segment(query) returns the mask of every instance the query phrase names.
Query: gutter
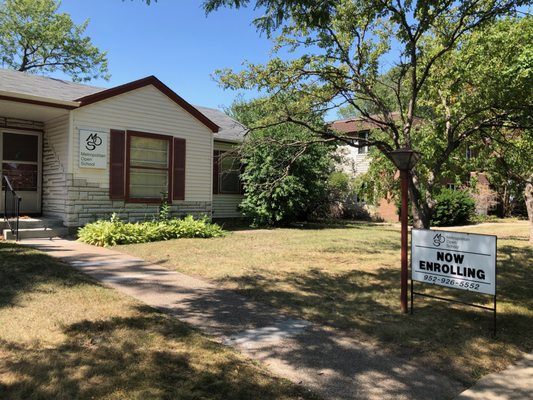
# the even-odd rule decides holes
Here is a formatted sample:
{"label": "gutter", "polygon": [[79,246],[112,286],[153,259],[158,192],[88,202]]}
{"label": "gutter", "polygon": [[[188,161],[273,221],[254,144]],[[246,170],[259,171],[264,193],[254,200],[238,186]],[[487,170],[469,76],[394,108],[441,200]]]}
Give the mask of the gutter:
{"label": "gutter", "polygon": [[0,100],[4,100],[37,105],[59,108],[70,110],[80,107],[80,102],[76,101],[72,101],[56,99],[49,98],[45,97],[13,92],[9,91],[0,90]]}

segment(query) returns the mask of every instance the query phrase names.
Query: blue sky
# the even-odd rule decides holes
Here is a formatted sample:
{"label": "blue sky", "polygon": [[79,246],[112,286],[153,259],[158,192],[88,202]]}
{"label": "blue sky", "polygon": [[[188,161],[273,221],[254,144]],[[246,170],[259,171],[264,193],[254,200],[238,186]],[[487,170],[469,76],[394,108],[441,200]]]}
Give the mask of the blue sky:
{"label": "blue sky", "polygon": [[234,91],[222,90],[211,76],[215,70],[228,67],[240,69],[242,61],[263,62],[268,60],[271,44],[264,36],[260,36],[251,24],[253,16],[252,10],[237,10],[223,9],[206,16],[201,6],[202,0],[160,0],[148,6],[140,0],[62,0],[60,11],[69,13],[76,24],[90,18],[87,34],[98,48],[108,51],[109,69],[112,76],[110,81],[99,80],[88,82],[96,86],[111,87],[150,75],[156,76],[190,103],[215,108],[229,106],[237,95]]}

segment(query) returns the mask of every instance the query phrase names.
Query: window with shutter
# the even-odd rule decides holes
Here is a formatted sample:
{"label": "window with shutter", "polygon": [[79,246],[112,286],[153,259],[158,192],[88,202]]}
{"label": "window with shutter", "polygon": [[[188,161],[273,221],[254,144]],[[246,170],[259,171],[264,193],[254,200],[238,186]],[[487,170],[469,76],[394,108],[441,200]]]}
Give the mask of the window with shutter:
{"label": "window with shutter", "polygon": [[126,184],[127,200],[133,202],[160,202],[163,193],[166,193],[170,199],[172,176],[172,168],[171,164],[172,156],[172,137],[168,136],[132,131],[127,131],[126,159],[127,161],[126,172],[126,176],[127,180]]}
{"label": "window with shutter", "polygon": [[162,135],[143,132],[111,130],[110,184],[110,199],[124,199],[129,202],[136,202],[149,203],[160,202],[163,193],[167,193],[169,200],[185,200],[185,160],[186,154],[185,139]]}

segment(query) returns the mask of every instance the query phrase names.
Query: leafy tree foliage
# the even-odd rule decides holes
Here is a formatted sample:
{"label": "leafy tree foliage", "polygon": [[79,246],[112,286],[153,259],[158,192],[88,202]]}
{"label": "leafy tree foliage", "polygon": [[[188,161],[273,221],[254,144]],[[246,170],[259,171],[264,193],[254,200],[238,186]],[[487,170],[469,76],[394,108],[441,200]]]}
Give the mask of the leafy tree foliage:
{"label": "leafy tree foliage", "polygon": [[5,0],[0,3],[0,59],[3,65],[19,71],[39,72],[51,72],[60,71],[72,77],[74,81],[87,81],[98,78],[109,79],[106,52],[102,52],[92,44],[90,38],[84,35],[88,24],[88,20],[79,25],[75,24],[67,13],[58,13],[59,1],[53,0]]}
{"label": "leafy tree foliage", "polygon": [[[273,226],[286,225],[292,222],[305,219],[327,199],[327,179],[333,168],[332,159],[333,148],[320,141],[312,142],[312,132],[302,126],[287,124],[272,125],[264,128],[258,127],[261,121],[267,121],[281,106],[266,97],[249,102],[235,102],[229,113],[243,124],[256,127],[247,136],[239,152],[245,168],[241,178],[244,184],[245,196],[240,209],[258,226]],[[318,122],[316,118],[308,124],[314,124]]]}
{"label": "leafy tree foliage", "polygon": [[519,196],[524,198],[528,217],[530,224],[530,243],[533,244],[533,134],[533,129],[517,130],[508,129],[499,133],[492,138],[493,142],[490,147],[483,152],[479,162],[488,173],[490,181],[497,187],[502,188],[511,192],[511,196]]}
{"label": "leafy tree foliage", "polygon": [[[350,106],[358,114],[375,124],[380,132],[365,142],[360,140],[355,146],[375,146],[388,159],[390,150],[405,147],[422,152],[422,160],[411,175],[409,184],[415,227],[428,227],[435,204],[433,197],[446,170],[452,169],[455,155],[468,142],[476,143],[489,132],[512,124],[516,127],[524,121],[514,117],[533,103],[530,77],[527,73],[531,39],[531,18],[513,18],[496,23],[501,17],[515,15],[516,8],[529,2],[518,0],[406,1],[364,0],[206,0],[204,6],[208,13],[223,7],[238,7],[253,6],[261,15],[253,21],[257,28],[274,39],[274,54],[282,48],[294,54],[292,60],[274,56],[264,65],[246,64],[243,71],[219,71],[220,80],[224,87],[242,89],[253,88],[271,93],[275,96],[297,93],[301,100],[297,107],[286,106],[282,118],[294,124],[308,125],[302,117],[310,110],[321,112],[342,106]],[[319,128],[312,127],[315,136],[328,139],[340,136],[326,125]],[[426,123],[420,124],[417,117],[423,117]]]}

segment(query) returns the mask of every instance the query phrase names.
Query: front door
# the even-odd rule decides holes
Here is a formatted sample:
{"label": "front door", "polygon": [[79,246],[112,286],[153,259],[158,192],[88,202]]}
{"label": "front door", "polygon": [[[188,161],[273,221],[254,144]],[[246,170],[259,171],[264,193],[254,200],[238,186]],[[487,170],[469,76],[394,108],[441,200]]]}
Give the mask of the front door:
{"label": "front door", "polygon": [[[7,130],[3,130],[0,135],[0,150],[2,170],[2,174],[8,177],[14,189],[22,199],[20,208],[21,214],[41,214],[41,173],[42,135],[38,132],[22,132]],[[1,202],[3,208],[4,194],[2,191]],[[5,184],[2,177],[2,190],[5,190]]]}

